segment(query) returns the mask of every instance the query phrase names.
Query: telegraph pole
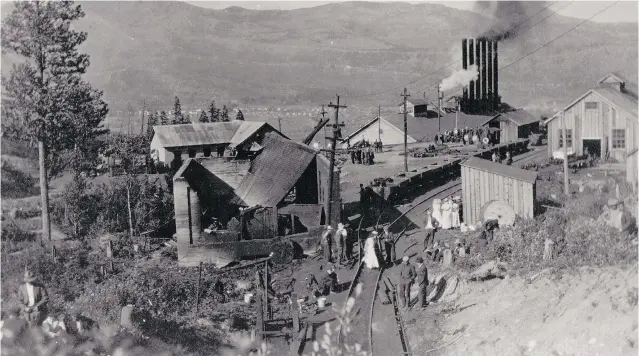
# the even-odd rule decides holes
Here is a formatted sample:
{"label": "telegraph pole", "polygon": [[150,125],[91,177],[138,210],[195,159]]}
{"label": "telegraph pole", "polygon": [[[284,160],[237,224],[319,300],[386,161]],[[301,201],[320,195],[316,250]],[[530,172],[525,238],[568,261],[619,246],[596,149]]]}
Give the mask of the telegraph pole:
{"label": "telegraph pole", "polygon": [[[325,110],[325,106],[326,105],[322,104],[322,112],[321,110],[322,120],[321,118],[322,122],[325,118],[325,114],[327,114],[327,112]],[[324,125],[324,144],[324,148],[328,147],[327,146],[327,142],[326,140],[327,134],[326,129],[326,125]]]}
{"label": "telegraph pole", "polygon": [[278,129],[280,133],[282,132],[281,123],[281,117],[278,116]]}
{"label": "telegraph pole", "polygon": [[569,190],[568,167],[568,162],[567,139],[566,135],[565,116],[565,112],[564,112],[561,117],[562,121],[562,133],[564,160],[563,164],[564,176],[564,193],[567,197],[569,194]]}
{"label": "telegraph pole", "polygon": [[441,133],[441,121],[442,99],[440,90],[440,86],[438,83],[437,87],[438,99],[438,107],[439,105],[437,112],[438,110],[438,133]]}
{"label": "telegraph pole", "polygon": [[402,95],[404,100],[403,102],[404,110],[404,164],[404,168],[405,172],[408,172],[407,155],[407,98],[411,96],[407,93],[407,88],[404,88],[404,91]]}
{"label": "telegraph pole", "polygon": [[335,105],[330,101],[328,106],[335,109],[335,122],[333,125],[333,130],[332,143],[330,155],[329,182],[329,200],[327,216],[329,224],[330,226],[331,220],[332,209],[333,199],[334,169],[335,161],[335,154],[337,138],[338,133],[340,125],[339,121],[339,108],[346,108],[348,106],[340,105],[339,101],[340,97],[337,94],[337,102]]}
{"label": "telegraph pole", "polygon": [[381,143],[381,105],[378,105],[378,139]]}
{"label": "telegraph pole", "polygon": [[144,134],[145,116],[146,107],[146,103],[144,99],[143,102],[142,108],[141,123],[141,128],[140,135],[143,136]]}

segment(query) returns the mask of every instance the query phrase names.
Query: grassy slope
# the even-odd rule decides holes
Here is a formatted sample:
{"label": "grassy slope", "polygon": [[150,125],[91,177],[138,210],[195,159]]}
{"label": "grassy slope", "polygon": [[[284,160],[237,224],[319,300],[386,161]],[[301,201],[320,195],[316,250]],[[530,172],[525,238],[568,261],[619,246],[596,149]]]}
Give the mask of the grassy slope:
{"label": "grassy slope", "polygon": [[[203,9],[185,3],[163,2],[89,2],[81,4],[88,15],[78,26],[90,33],[84,49],[93,56],[88,78],[95,86],[104,90],[107,99],[114,108],[124,109],[128,104],[138,107],[143,98],[153,107],[168,109],[174,95],[179,95],[184,106],[202,107],[212,97],[269,103],[301,93],[300,101],[316,103],[331,100],[337,91],[350,103],[394,103],[397,98],[395,91],[358,99],[353,96],[388,90],[416,80],[408,89],[415,93],[430,90],[447,72],[443,71],[424,80],[418,78],[459,58],[459,38],[478,34],[489,25],[487,18],[477,14],[432,4],[374,3],[342,3],[289,11],[253,11],[235,7],[224,10]],[[587,23],[533,56],[502,71],[500,79],[502,97],[516,106],[553,107],[570,99],[608,71],[617,70],[636,78],[637,25]],[[579,20],[554,16],[541,23],[512,43],[503,43],[500,47],[500,63],[505,64],[511,62],[577,24]],[[535,24],[546,15],[540,14],[525,25]]]}

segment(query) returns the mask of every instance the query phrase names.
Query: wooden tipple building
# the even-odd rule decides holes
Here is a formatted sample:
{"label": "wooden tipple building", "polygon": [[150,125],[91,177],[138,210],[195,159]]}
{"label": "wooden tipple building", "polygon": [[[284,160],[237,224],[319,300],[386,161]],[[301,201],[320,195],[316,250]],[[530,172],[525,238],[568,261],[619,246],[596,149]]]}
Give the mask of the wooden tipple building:
{"label": "wooden tipple building", "polygon": [[220,267],[241,259],[282,253],[284,249],[290,247],[307,252],[317,247],[319,235],[326,224],[339,222],[340,215],[339,172],[334,172],[334,187],[331,220],[327,217],[329,198],[329,160],[311,147],[288,140],[277,133],[271,132],[264,135],[261,141],[261,147],[254,157],[246,159],[231,157],[188,158],[174,176],[174,199],[179,265],[192,266],[201,262],[214,264]]}
{"label": "wooden tipple building", "polygon": [[620,163],[625,163],[627,168],[627,179],[632,185],[637,185],[637,141],[639,137],[639,123],[637,105],[637,95],[634,88],[630,88],[625,79],[619,75],[612,73],[603,78],[594,86],[546,121],[548,132],[548,147],[549,155],[556,157],[563,156],[563,140],[561,132],[564,124],[566,129],[566,149],[569,154],[583,155],[587,152],[594,156],[603,157],[612,157]]}

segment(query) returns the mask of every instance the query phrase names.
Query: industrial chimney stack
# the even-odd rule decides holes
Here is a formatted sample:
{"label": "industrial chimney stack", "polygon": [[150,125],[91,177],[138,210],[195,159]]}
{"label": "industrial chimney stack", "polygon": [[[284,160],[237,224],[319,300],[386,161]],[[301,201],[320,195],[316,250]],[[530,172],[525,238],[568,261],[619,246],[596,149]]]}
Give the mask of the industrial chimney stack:
{"label": "industrial chimney stack", "polygon": [[494,112],[499,108],[500,102],[500,97],[498,91],[498,52],[497,41],[482,39],[462,39],[462,60],[463,68],[466,69],[472,65],[477,65],[478,69],[478,79],[470,82],[468,86],[463,89],[463,97],[461,103],[461,111],[470,114],[486,114]]}

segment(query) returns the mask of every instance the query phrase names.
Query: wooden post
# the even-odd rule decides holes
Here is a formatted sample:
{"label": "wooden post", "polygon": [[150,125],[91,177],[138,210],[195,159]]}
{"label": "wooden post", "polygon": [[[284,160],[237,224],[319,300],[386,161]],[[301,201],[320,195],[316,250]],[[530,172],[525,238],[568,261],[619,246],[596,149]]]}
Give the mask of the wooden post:
{"label": "wooden post", "polygon": [[264,314],[268,319],[268,320],[272,319],[271,310],[269,303],[268,291],[269,289],[270,282],[269,278],[269,274],[268,261],[265,261],[264,264],[264,308]]}
{"label": "wooden post", "polygon": [[54,261],[57,257],[57,251],[55,245],[52,244],[51,247],[51,251],[52,259],[54,259]]}
{"label": "wooden post", "polygon": [[198,280],[196,290],[196,315],[199,314],[200,294],[201,275],[202,273],[202,262],[199,263],[198,272]]}
{"label": "wooden post", "polygon": [[299,306],[297,300],[298,300],[296,292],[291,294],[292,308],[292,313],[293,329],[293,333],[299,333],[300,329],[300,320],[299,312],[300,314]]}
{"label": "wooden post", "polygon": [[411,96],[407,93],[407,88],[404,88],[404,93],[400,96],[403,96],[404,126],[404,171],[408,173],[407,154],[407,98]]}
{"label": "wooden post", "polygon": [[563,144],[564,160],[563,164],[564,176],[564,193],[565,195],[569,195],[569,190],[568,167],[568,158],[566,130],[565,117],[565,113],[562,113],[562,126],[563,136],[562,134]]}
{"label": "wooden post", "polygon": [[256,296],[257,309],[256,328],[256,341],[261,341],[263,334],[264,329],[263,314],[263,306],[262,295],[258,293]]}
{"label": "wooden post", "polygon": [[113,257],[112,242],[111,240],[108,240],[107,245],[107,249],[106,254],[107,258],[111,258]]}

